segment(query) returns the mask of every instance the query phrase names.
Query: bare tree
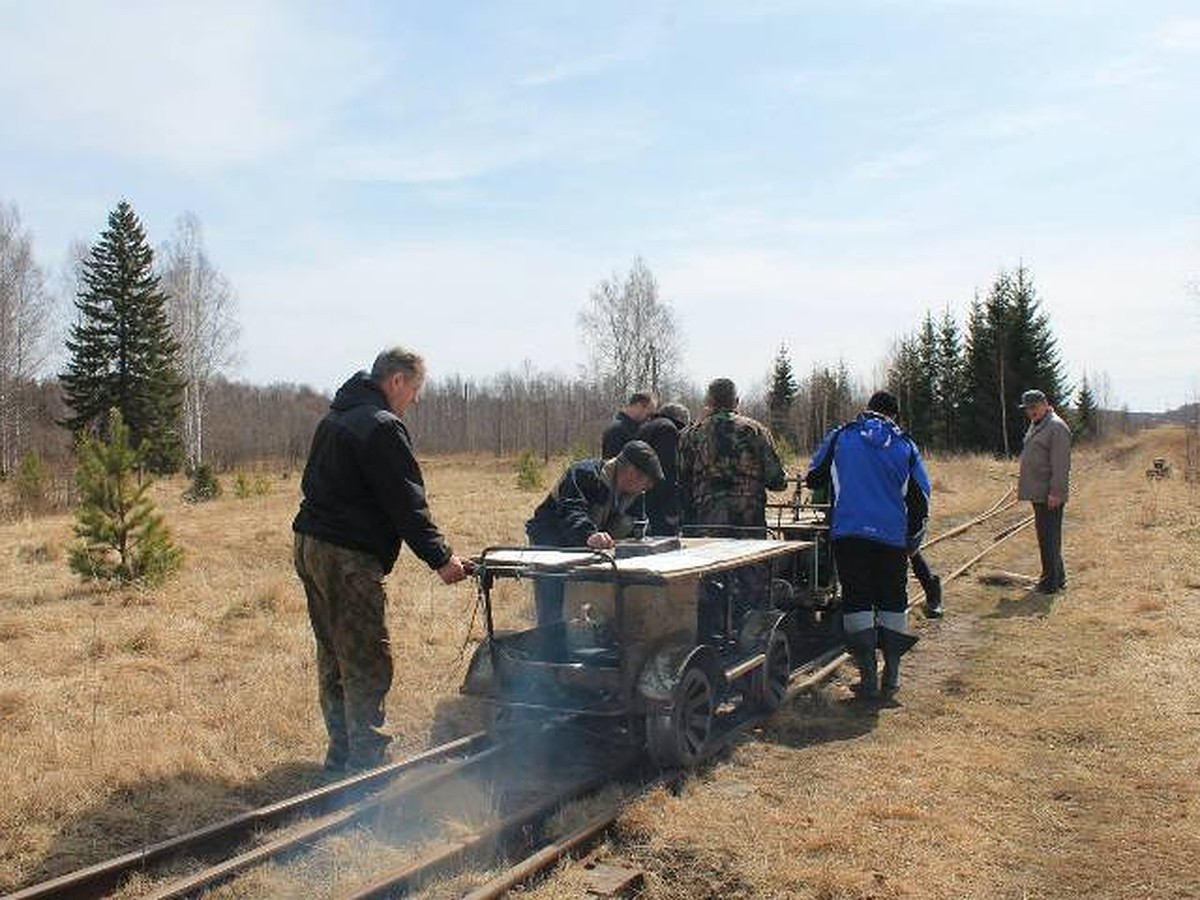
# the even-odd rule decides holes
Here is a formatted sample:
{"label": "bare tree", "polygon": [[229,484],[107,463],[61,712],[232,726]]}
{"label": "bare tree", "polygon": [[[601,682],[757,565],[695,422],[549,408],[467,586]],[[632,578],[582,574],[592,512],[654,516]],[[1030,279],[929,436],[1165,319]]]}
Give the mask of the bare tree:
{"label": "bare tree", "polygon": [[209,390],[213,380],[236,362],[240,327],[236,319],[236,297],[228,280],[209,259],[204,247],[200,221],[194,214],[186,213],[177,220],[175,235],[159,252],[162,268],[161,283],[169,298],[169,311],[173,333],[180,346],[180,369],[185,381],[183,408],[183,435],[189,470],[203,462],[205,415]]}
{"label": "bare tree", "polygon": [[49,336],[53,319],[52,298],[46,288],[44,271],[34,261],[30,234],[23,229],[17,207],[0,204],[0,472],[11,472],[28,444],[31,411],[35,401],[35,379],[47,359]]}
{"label": "bare tree", "polygon": [[592,292],[589,305],[578,317],[583,342],[589,355],[593,377],[616,398],[622,398],[632,390],[648,388],[660,394],[668,393],[677,387],[680,358],[679,338],[673,311],[668,304],[660,300],[657,282],[641,257],[636,257],[628,274],[622,282],[614,272],[613,278],[602,281]]}

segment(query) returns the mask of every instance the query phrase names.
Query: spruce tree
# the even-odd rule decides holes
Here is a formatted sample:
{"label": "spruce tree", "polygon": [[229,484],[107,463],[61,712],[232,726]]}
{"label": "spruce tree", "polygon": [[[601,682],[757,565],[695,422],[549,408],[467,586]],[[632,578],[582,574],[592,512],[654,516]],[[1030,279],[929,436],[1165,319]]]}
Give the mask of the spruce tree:
{"label": "spruce tree", "polygon": [[[1009,368],[1012,374],[1005,399],[1009,409],[1017,407],[1023,390],[1034,388],[1044,391],[1053,405],[1066,405],[1070,389],[1063,374],[1056,341],[1037,295],[1029,271],[1023,266],[1019,266],[1010,282],[1008,318],[1009,322],[1007,354]],[[1010,443],[1019,449],[1027,422],[1014,416],[1010,429]]]}
{"label": "spruce tree", "polygon": [[1055,339],[1027,269],[1020,265],[1015,273],[999,272],[984,302],[976,298],[970,313],[964,375],[963,433],[966,447],[1006,455],[1018,453],[1027,423],[1017,410],[1022,391],[1034,388],[1042,389],[1054,404],[1061,403],[1068,389],[1063,376]]}
{"label": "spruce tree", "polygon": [[772,384],[768,394],[769,424],[774,435],[788,446],[795,446],[795,436],[791,427],[791,417],[792,409],[798,394],[798,386],[788,352],[785,346],[781,345],[774,361],[772,376]]}
{"label": "spruce tree", "polygon": [[103,433],[109,408],[117,408],[129,430],[132,446],[138,449],[145,464],[154,472],[177,471],[183,456],[179,425],[183,385],[177,364],[178,346],[171,333],[166,308],[167,299],[153,270],[153,256],[142,227],[129,202],[122,200],[108,218],[108,226],[83,262],[80,291],[75,300],[78,315],[66,344],[70,357],[61,378],[66,402],[73,413],[63,424],[78,435]]}
{"label": "spruce tree", "polygon": [[69,551],[70,568],[85,578],[157,584],[179,568],[183,552],[172,543],[169,532],[148,494],[151,482],[140,475],[138,452],[130,445],[130,431],[125,425],[118,409],[110,410],[104,429],[107,441],[85,435],[80,446],[76,478],[82,499],[74,529],[79,540]]}
{"label": "spruce tree", "polygon": [[948,308],[943,314],[938,327],[938,355],[937,374],[934,393],[937,407],[936,426],[938,430],[933,445],[952,452],[961,446],[961,438],[959,434],[959,420],[963,402],[963,385],[964,353],[958,325]]}
{"label": "spruce tree", "polygon": [[918,393],[921,376],[920,367],[920,350],[918,342],[914,337],[908,336],[901,339],[894,351],[887,375],[887,387],[898,399],[902,412],[906,417],[911,416]]}
{"label": "spruce tree", "polygon": [[1095,439],[1099,434],[1099,410],[1086,376],[1082,378],[1081,386],[1077,395],[1076,406],[1074,413],[1073,431],[1076,439],[1083,442]]}

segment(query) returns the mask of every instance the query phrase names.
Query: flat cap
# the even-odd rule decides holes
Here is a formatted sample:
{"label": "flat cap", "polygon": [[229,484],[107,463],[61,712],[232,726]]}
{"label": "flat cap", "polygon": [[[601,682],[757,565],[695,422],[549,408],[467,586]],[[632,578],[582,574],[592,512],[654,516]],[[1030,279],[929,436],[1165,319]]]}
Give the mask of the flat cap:
{"label": "flat cap", "polygon": [[1048,402],[1046,396],[1043,391],[1035,389],[1023,391],[1021,396],[1020,407],[1027,408]]}
{"label": "flat cap", "polygon": [[646,442],[639,440],[632,440],[625,444],[618,456],[618,460],[629,464],[653,480],[656,484],[664,479],[664,473],[659,459],[654,449]]}

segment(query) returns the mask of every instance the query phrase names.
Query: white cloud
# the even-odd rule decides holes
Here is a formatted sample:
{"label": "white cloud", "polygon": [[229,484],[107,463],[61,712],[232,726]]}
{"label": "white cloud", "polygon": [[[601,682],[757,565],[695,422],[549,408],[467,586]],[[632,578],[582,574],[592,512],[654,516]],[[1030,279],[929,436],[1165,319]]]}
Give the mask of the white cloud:
{"label": "white cloud", "polygon": [[1164,50],[1180,52],[1200,52],[1200,18],[1184,18],[1169,22],[1160,27],[1155,33],[1153,43],[1158,47]]}
{"label": "white cloud", "polygon": [[631,113],[585,113],[568,110],[537,110],[496,95],[485,104],[474,101],[450,108],[437,117],[394,122],[379,129],[378,135],[360,141],[337,145],[323,152],[316,162],[323,175],[330,178],[405,183],[455,182],[508,168],[545,161],[569,160],[574,166],[631,155],[646,147],[655,130]]}
{"label": "white cloud", "polygon": [[196,5],[145,3],[96,4],[55,2],[25,5],[8,18],[0,35],[0,113],[10,137],[53,144],[67,138],[77,148],[140,162],[151,161],[187,171],[203,171],[258,161],[319,128],[339,101],[358,90],[376,69],[369,47],[328,29],[301,24],[288,4],[215,2]]}
{"label": "white cloud", "polygon": [[889,180],[902,176],[931,162],[934,154],[927,148],[910,147],[879,154],[868,158],[854,165],[850,173],[852,177],[867,180]]}
{"label": "white cloud", "polygon": [[518,80],[519,85],[525,87],[543,87],[593,75],[633,58],[630,53],[623,51],[611,51],[561,61],[529,72]]}

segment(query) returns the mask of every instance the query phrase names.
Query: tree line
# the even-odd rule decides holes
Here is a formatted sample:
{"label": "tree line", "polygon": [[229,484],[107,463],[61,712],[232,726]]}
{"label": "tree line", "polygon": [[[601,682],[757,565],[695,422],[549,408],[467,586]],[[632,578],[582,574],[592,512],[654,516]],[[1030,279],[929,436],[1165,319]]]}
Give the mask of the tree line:
{"label": "tree line", "polygon": [[[941,452],[982,452],[1006,457],[1019,452],[1028,422],[1018,404],[1023,391],[1040,388],[1071,424],[1078,440],[1095,439],[1114,426],[1115,416],[1102,410],[1108,381],[1084,376],[1073,398],[1054,334],[1028,269],[1021,264],[1013,271],[999,271],[985,297],[976,295],[969,308],[965,330],[947,309],[937,320],[929,311],[916,331],[899,339],[886,365],[885,387],[899,398],[903,424],[922,447]],[[822,414],[830,405],[836,410],[834,425],[862,407],[862,391],[856,393],[842,372],[814,371],[807,381],[797,382],[785,348],[781,347],[775,361],[767,402],[772,429],[799,447],[810,446],[828,424]]]}
{"label": "tree line", "polygon": [[[109,216],[107,227],[90,247],[80,249],[70,276],[74,310],[65,343],[68,359],[61,372],[47,376],[44,367],[54,341],[55,299],[15,207],[0,205],[0,473],[10,475],[30,453],[69,469],[79,438],[103,435],[110,409],[117,408],[144,465],[156,472],[191,471],[204,464],[225,471],[267,462],[288,471],[303,464],[313,429],[329,398],[301,384],[251,385],[229,379],[239,339],[235,290],[206,253],[199,220],[185,214],[156,254],[131,204],[122,200]],[[599,281],[577,319],[585,362],[574,376],[539,371],[530,364],[486,379],[451,376],[429,380],[420,403],[408,413],[419,447],[426,452],[585,454],[597,452],[600,433],[616,407],[634,390],[647,389],[699,412],[701,390],[681,376],[681,329],[647,264],[638,256],[628,272]],[[1039,386],[1060,406],[1070,406],[1082,435],[1103,431],[1106,384],[1084,376],[1073,404],[1055,338],[1028,269],[999,273],[986,295],[973,299],[964,328],[949,314],[927,315],[914,333],[900,338],[885,365],[887,386],[900,397],[907,427],[922,446],[938,451],[1018,452],[1025,424],[1017,403],[1022,390]],[[743,411],[767,422],[780,440],[801,454],[817,444],[830,428],[856,415],[873,385],[864,388],[843,362],[817,362],[800,375],[783,344],[764,368],[770,374],[764,395],[743,397]]]}

